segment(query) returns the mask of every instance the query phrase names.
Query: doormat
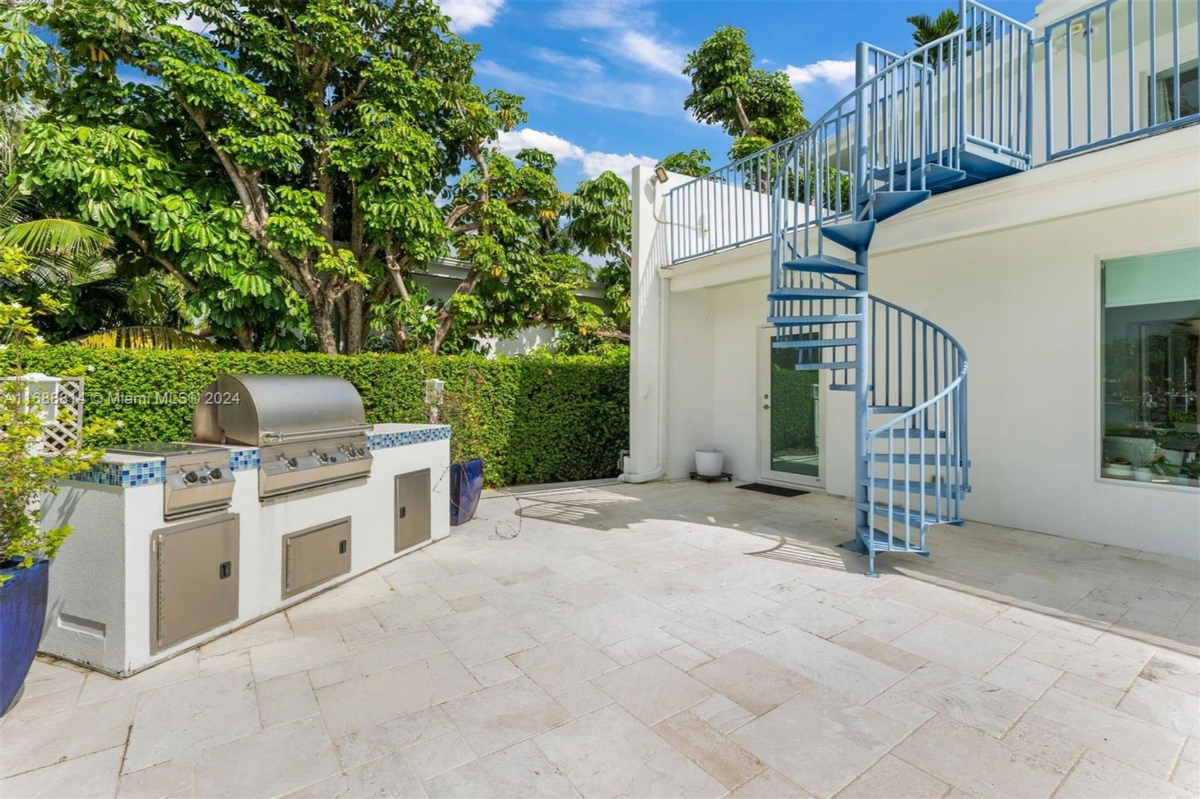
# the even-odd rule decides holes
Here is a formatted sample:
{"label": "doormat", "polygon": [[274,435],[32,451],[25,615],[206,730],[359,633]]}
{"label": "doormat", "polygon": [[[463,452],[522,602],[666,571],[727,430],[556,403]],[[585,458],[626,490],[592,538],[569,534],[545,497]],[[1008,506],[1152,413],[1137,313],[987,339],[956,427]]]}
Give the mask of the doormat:
{"label": "doormat", "polygon": [[737,486],[737,488],[769,494],[784,497],[794,497],[810,493],[811,492],[759,483],[751,483]]}

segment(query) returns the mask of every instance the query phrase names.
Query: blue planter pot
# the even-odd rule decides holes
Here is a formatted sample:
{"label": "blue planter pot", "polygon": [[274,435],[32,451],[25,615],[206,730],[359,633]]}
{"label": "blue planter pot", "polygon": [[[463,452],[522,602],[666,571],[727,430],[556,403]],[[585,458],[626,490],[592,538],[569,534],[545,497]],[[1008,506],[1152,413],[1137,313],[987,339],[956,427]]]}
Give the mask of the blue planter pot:
{"label": "blue planter pot", "polygon": [[450,473],[450,522],[452,526],[458,526],[470,520],[475,514],[483,487],[483,462],[480,458],[464,462],[451,464]]}
{"label": "blue planter pot", "polygon": [[49,560],[40,560],[29,568],[17,567],[13,561],[0,564],[0,574],[13,577],[0,586],[0,717],[6,713],[18,695],[34,658],[42,634],[47,606]]}

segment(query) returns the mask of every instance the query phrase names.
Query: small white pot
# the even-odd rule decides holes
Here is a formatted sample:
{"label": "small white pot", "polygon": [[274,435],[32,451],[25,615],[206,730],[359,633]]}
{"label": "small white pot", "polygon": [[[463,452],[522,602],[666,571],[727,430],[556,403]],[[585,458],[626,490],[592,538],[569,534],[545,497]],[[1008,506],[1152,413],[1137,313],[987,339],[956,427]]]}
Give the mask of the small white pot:
{"label": "small white pot", "polygon": [[1153,479],[1153,474],[1148,467],[1137,467],[1134,471],[1134,476],[1137,481],[1146,482],[1151,482]]}
{"label": "small white pot", "polygon": [[723,460],[724,456],[723,451],[714,448],[695,450],[695,456],[696,470],[697,474],[704,476],[720,476],[723,472]]}

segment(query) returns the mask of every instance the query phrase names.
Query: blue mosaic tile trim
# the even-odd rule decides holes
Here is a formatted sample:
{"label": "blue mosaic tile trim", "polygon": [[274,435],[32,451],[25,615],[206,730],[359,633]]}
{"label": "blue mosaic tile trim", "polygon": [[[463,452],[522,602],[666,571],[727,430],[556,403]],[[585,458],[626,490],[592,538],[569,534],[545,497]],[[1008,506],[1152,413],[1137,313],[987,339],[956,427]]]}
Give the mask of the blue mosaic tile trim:
{"label": "blue mosaic tile trim", "polygon": [[230,452],[230,467],[232,471],[256,470],[261,464],[261,451],[258,449],[244,449]]}
{"label": "blue mosaic tile trim", "polygon": [[375,434],[369,436],[368,447],[374,450],[449,439],[451,434],[451,426],[444,425],[436,427],[418,430],[393,433]]}
{"label": "blue mosaic tile trim", "polygon": [[160,484],[165,483],[165,460],[130,463],[102,463],[70,478],[78,482],[84,482],[128,488]]}

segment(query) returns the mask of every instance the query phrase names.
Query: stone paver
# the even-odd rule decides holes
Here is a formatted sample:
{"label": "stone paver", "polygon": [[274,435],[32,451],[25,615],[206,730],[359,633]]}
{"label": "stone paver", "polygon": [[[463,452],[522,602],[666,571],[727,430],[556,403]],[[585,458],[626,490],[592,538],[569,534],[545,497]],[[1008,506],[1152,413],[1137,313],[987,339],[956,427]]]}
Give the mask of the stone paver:
{"label": "stone paver", "polygon": [[534,497],[488,499],[476,519],[445,540],[124,681],[47,659],[35,663],[22,700],[0,723],[0,794],[9,799],[43,796],[291,796],[566,797],[570,796],[739,797],[1150,797],[1195,795],[1200,788],[1200,571],[1193,562],[977,524],[930,533],[932,560],[882,557],[880,579],[865,578],[862,558],[834,547],[852,509],[846,500],[815,494],[784,500],[716,485],[663,483],[573,490]]}

